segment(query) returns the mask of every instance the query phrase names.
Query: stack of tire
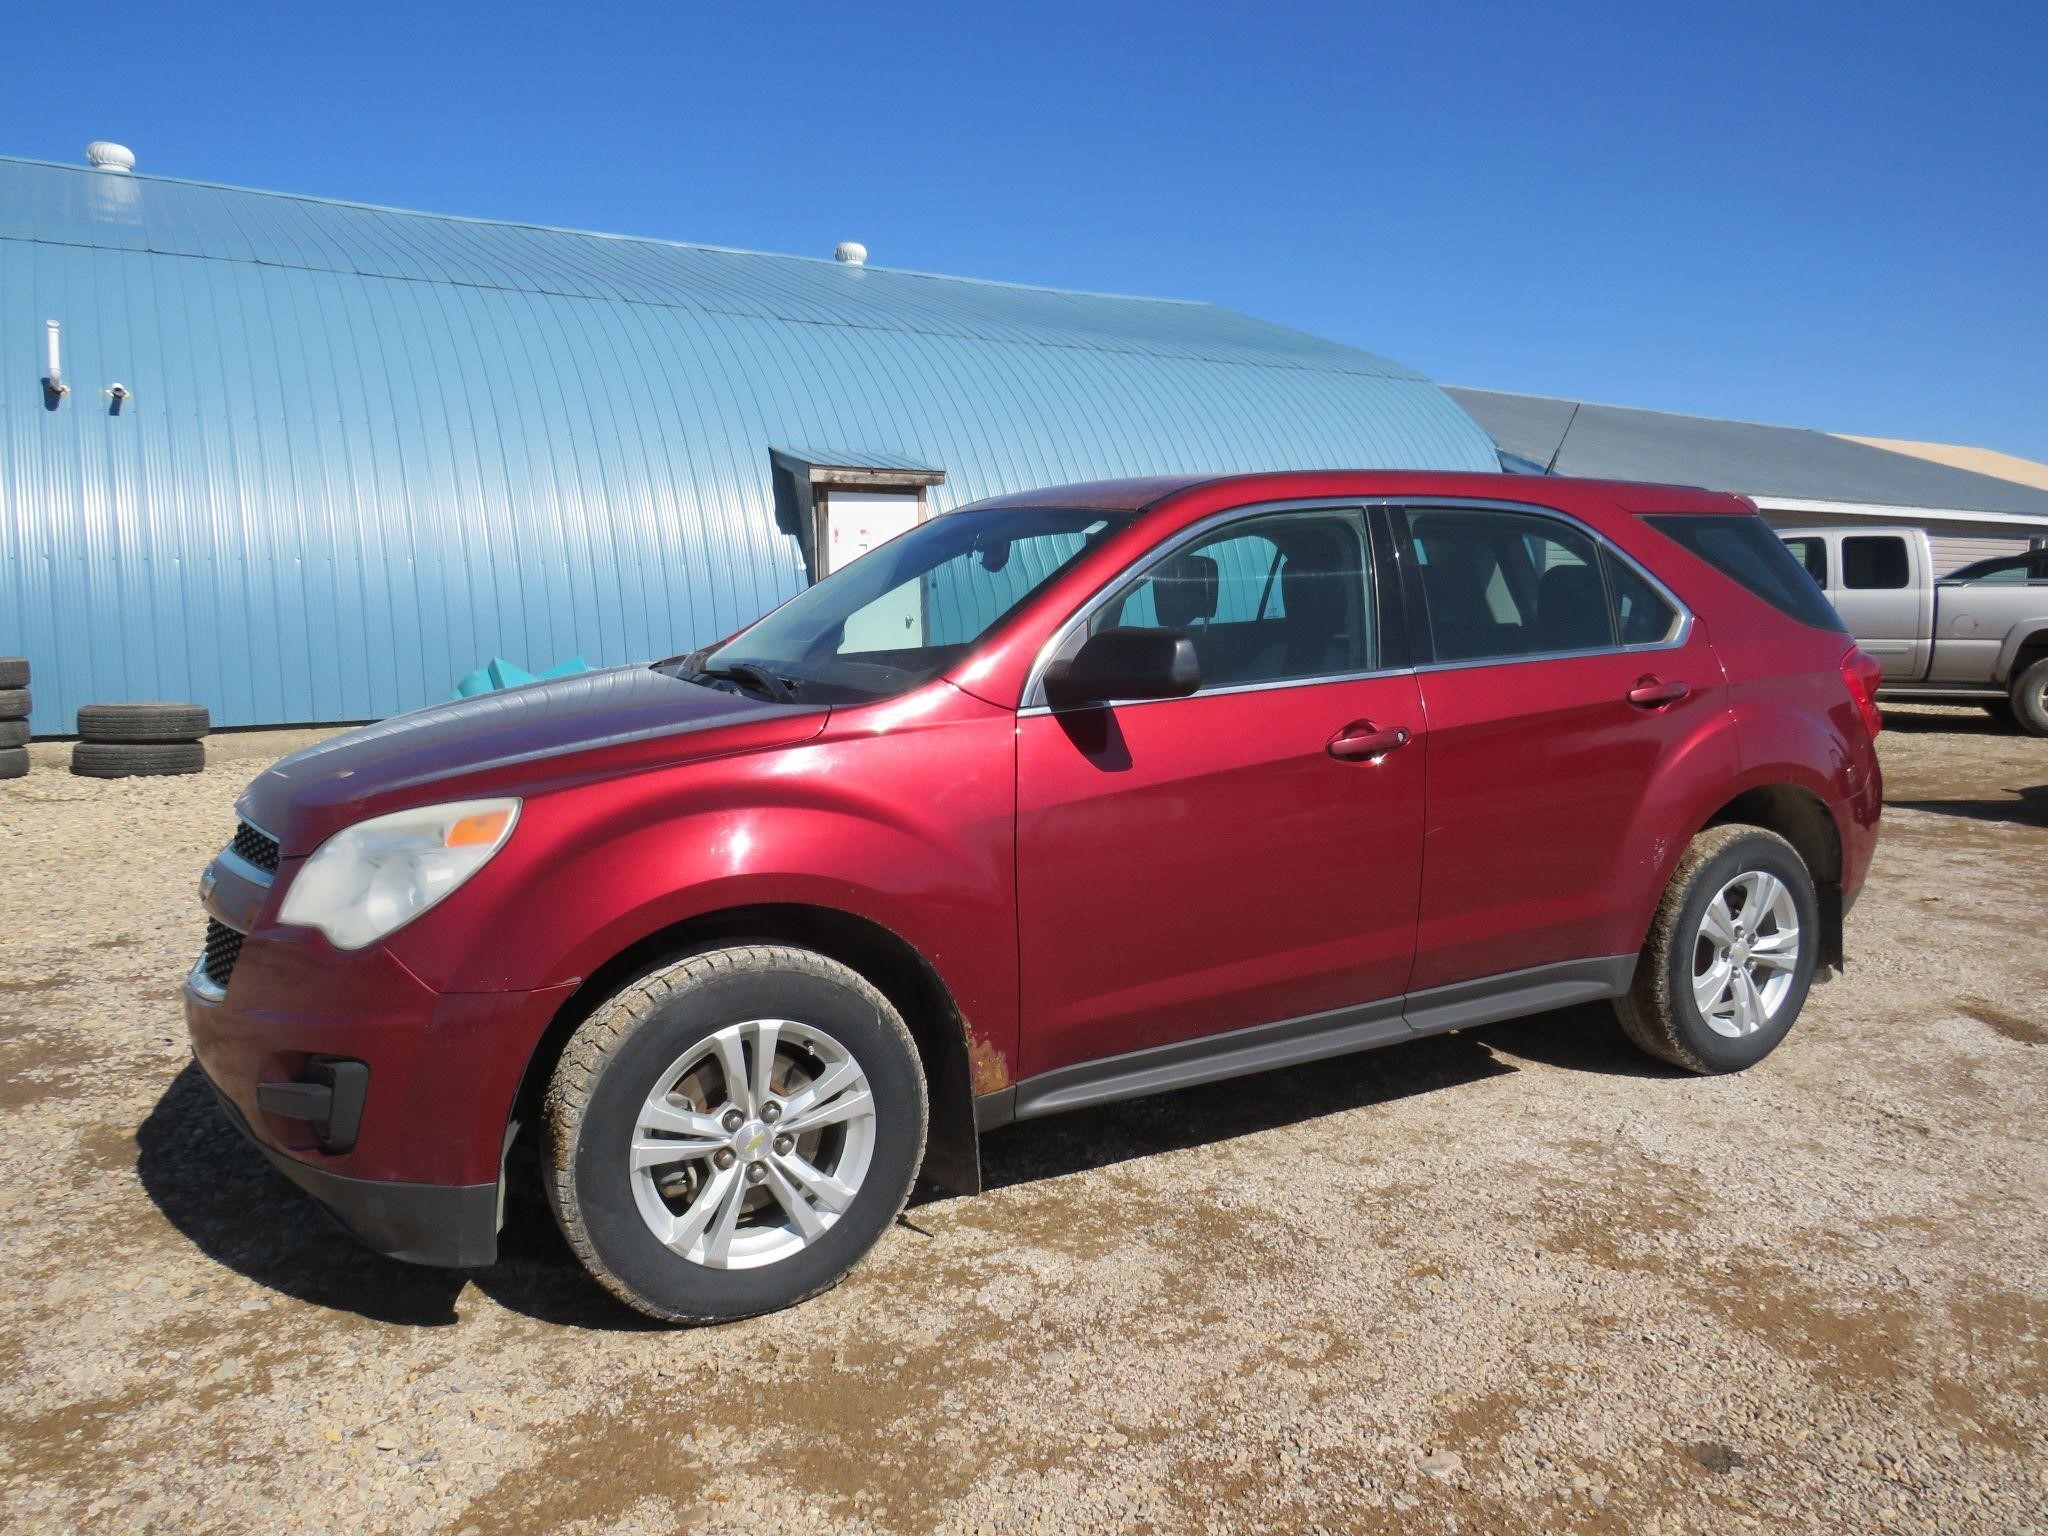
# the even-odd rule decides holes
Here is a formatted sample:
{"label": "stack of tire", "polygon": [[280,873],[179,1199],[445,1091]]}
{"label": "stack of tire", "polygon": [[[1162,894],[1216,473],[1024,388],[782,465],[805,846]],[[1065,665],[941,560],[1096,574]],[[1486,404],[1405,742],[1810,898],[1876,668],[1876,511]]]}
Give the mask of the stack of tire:
{"label": "stack of tire", "polygon": [[203,739],[210,729],[210,714],[204,705],[170,702],[126,702],[81,706],[76,714],[79,740],[72,753],[72,773],[104,779],[201,773],[206,762]]}
{"label": "stack of tire", "polygon": [[0,657],[0,780],[24,777],[29,770],[27,717],[30,711],[29,664],[25,658]]}

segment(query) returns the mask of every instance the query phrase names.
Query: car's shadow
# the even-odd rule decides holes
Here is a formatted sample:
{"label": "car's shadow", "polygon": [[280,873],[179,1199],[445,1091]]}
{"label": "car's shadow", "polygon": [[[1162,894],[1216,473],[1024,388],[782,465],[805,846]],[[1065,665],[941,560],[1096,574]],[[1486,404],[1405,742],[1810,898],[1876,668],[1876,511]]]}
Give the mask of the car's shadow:
{"label": "car's shadow", "polygon": [[1887,809],[1903,809],[1974,820],[2048,828],[2048,785],[2037,785],[2009,791],[2016,799],[1887,800]]}
{"label": "car's shadow", "polygon": [[[552,1324],[600,1330],[634,1330],[660,1327],[620,1304],[585,1274],[536,1197],[510,1200],[497,1265],[468,1271],[423,1268],[374,1255],[349,1238],[228,1124],[196,1068],[188,1065],[168,1086],[137,1132],[139,1178],[147,1195],[177,1230],[212,1259],[261,1285],[310,1304],[397,1325],[442,1327],[459,1320],[458,1298],[470,1284],[509,1310]],[[1583,1072],[1655,1076],[1668,1072],[1629,1047],[1603,1005],[1571,1009],[1009,1127],[983,1139],[984,1183],[1000,1188],[1237,1138],[1512,1073],[1511,1056]],[[950,1195],[921,1184],[904,1221],[918,1227],[917,1206]]]}
{"label": "car's shadow", "polygon": [[1956,734],[2018,736],[2018,729],[2011,722],[1984,710],[1972,709],[1959,711],[1951,707],[1919,710],[1887,704],[1880,708],[1884,729],[1909,734]]}

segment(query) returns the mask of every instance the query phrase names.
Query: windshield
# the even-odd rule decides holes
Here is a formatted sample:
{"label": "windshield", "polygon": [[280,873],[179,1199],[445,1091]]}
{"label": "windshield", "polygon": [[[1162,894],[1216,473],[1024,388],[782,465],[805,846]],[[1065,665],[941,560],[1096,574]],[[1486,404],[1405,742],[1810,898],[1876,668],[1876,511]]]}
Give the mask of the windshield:
{"label": "windshield", "polygon": [[1131,523],[1135,513],[1050,508],[998,508],[941,515],[880,546],[812,586],[720,648],[690,660],[704,670],[757,668],[786,683],[803,702],[860,702],[901,692],[938,676],[1101,539]]}

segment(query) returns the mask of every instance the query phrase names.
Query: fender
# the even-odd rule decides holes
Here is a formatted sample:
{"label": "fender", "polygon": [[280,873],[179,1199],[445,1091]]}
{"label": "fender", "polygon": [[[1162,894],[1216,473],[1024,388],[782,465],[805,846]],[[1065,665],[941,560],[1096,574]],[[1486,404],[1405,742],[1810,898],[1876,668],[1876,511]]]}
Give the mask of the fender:
{"label": "fender", "polygon": [[2038,641],[2048,643],[2048,615],[2017,620],[2008,631],[2001,648],[1993,677],[2002,686],[2010,684],[2014,677],[2020,652],[2030,644]]}
{"label": "fender", "polygon": [[[787,904],[826,909],[870,921],[900,937],[933,968],[967,1025],[974,1057],[1006,1073],[1017,1043],[1017,972],[1014,893],[1014,715],[941,683],[884,706],[835,712],[830,727],[809,742],[622,776],[608,783],[530,796],[506,849],[455,895],[394,935],[391,949],[423,981],[442,992],[532,991],[581,981],[646,937],[686,921],[736,907]],[[906,781],[939,786],[919,798],[900,794]]]}

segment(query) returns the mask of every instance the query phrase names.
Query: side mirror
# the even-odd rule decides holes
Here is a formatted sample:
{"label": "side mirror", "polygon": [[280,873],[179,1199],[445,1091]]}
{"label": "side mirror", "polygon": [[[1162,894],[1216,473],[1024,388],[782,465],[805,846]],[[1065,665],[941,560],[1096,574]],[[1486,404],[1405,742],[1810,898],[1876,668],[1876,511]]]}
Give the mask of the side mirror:
{"label": "side mirror", "polygon": [[1191,638],[1180,631],[1147,628],[1111,627],[1091,635],[1072,658],[1050,665],[1043,681],[1048,699],[1055,708],[1098,705],[1114,701],[1186,697],[1201,687],[1200,665]]}

